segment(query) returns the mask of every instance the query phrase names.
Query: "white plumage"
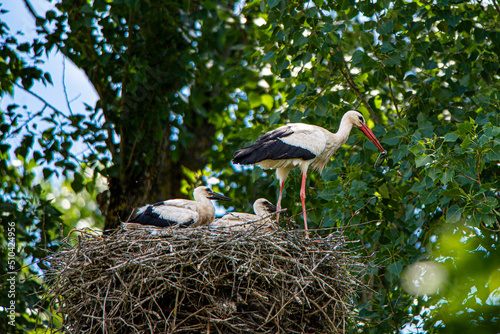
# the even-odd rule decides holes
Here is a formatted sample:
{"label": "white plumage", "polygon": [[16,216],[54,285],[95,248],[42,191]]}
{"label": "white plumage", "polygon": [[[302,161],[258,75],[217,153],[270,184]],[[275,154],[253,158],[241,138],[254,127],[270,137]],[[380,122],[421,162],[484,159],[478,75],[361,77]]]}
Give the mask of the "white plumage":
{"label": "white plumage", "polygon": [[386,152],[372,132],[367,126],[362,114],[354,110],[344,113],[337,133],[333,133],[321,127],[302,123],[294,123],[282,126],[261,136],[256,142],[234,153],[233,164],[255,164],[265,169],[276,169],[276,174],[280,182],[280,191],[277,206],[278,212],[281,208],[281,202],[284,183],[290,171],[299,166],[302,172],[302,181],[300,193],[303,210],[304,226],[308,239],[305,200],[305,188],[307,171],[310,166],[314,170],[321,172],[338,148],[346,143],[353,125],[359,128],[376,146],[382,152]]}
{"label": "white plumage", "polygon": [[227,214],[222,217],[217,219],[208,226],[211,228],[226,228],[231,231],[248,231],[257,229],[260,231],[268,232],[276,230],[276,228],[269,216],[269,215],[276,212],[276,207],[266,199],[260,198],[254,202],[253,207],[255,214],[244,213],[240,212],[232,212]]}
{"label": "white plumage", "polygon": [[146,225],[161,227],[166,227],[176,225],[193,227],[207,225],[211,223],[215,218],[215,210],[211,200],[230,200],[227,196],[213,192],[209,187],[202,186],[196,188],[193,193],[194,200],[178,199],[173,199],[144,206],[138,209],[137,214],[129,221],[124,223],[126,228]]}

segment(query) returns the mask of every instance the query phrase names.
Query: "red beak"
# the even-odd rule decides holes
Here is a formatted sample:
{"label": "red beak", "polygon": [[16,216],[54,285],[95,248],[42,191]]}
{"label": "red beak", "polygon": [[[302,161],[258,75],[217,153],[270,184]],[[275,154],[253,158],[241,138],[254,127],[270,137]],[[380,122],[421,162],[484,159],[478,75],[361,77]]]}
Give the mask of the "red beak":
{"label": "red beak", "polygon": [[359,127],[360,130],[364,132],[364,133],[373,143],[381,152],[386,152],[386,151],[382,146],[373,133],[366,125],[367,124],[362,124],[361,127]]}

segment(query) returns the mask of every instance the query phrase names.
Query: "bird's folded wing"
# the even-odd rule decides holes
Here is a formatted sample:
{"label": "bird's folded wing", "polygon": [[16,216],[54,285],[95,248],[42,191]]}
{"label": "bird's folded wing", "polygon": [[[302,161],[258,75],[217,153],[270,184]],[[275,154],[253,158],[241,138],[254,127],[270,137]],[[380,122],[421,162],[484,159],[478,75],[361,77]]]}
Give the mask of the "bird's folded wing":
{"label": "bird's folded wing", "polygon": [[222,217],[216,220],[212,223],[210,225],[211,227],[216,226],[230,226],[235,224],[239,224],[247,222],[254,221],[260,219],[260,217],[256,215],[245,213],[235,212],[224,215],[223,217]]}
{"label": "bird's folded wing", "polygon": [[138,223],[144,225],[150,225],[164,227],[176,225],[188,226],[198,221],[199,216],[197,212],[189,209],[174,206],[158,205],[148,205],[145,210],[129,221],[131,223]]}
{"label": "bird's folded wing", "polygon": [[180,199],[171,199],[173,200],[169,200],[162,202],[162,205],[183,208],[188,209],[194,211],[196,211],[196,202],[192,200]]}
{"label": "bird's folded wing", "polygon": [[279,138],[280,141],[284,143],[295,147],[299,147],[304,150],[308,151],[316,156],[320,154],[325,148],[327,142],[327,138],[321,129],[317,127],[311,125],[299,123],[289,125],[293,132],[293,135],[288,136]]}

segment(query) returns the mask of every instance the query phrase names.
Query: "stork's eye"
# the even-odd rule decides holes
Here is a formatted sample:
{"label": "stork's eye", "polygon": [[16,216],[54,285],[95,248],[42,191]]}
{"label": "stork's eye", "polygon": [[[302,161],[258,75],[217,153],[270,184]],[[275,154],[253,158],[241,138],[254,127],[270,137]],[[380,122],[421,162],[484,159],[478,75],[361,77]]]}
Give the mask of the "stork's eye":
{"label": "stork's eye", "polygon": [[363,124],[364,120],[362,116],[358,116],[359,119]]}

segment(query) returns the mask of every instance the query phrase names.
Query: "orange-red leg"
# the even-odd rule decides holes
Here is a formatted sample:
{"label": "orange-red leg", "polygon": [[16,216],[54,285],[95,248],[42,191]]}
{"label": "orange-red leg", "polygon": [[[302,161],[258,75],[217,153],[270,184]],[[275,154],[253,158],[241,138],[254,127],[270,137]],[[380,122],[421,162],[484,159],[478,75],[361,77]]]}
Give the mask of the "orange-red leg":
{"label": "orange-red leg", "polygon": [[305,200],[305,192],[306,180],[307,172],[305,171],[303,171],[301,188],[300,193],[301,200],[302,204],[303,212],[304,223],[305,235],[306,239],[309,239],[309,235],[308,230],[306,213]]}
{"label": "orange-red leg", "polygon": [[276,222],[279,223],[279,212],[281,209],[281,204],[282,194],[284,186],[285,179],[280,184],[280,190],[279,197],[277,205],[277,210],[278,212],[276,216]]}

